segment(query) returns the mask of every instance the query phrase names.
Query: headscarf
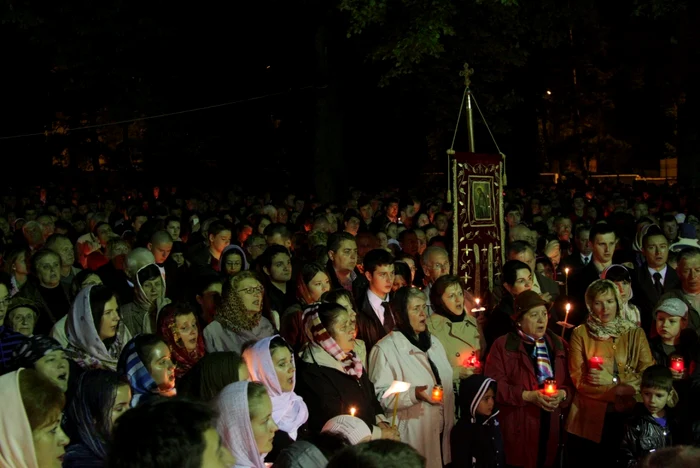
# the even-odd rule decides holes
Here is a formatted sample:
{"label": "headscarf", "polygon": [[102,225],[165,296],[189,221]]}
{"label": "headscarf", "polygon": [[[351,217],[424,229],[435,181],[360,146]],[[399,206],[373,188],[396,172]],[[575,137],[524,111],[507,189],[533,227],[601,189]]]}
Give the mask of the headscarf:
{"label": "headscarf", "polygon": [[[106,370],[92,370],[81,374],[78,379],[75,392],[67,409],[66,414],[69,422],[79,437],[79,443],[73,443],[67,448],[64,463],[65,468],[75,467],[86,468],[90,467],[104,468],[107,458],[107,439],[111,430],[111,408],[114,404],[114,400],[120,379],[115,372]],[[100,426],[97,423],[95,411],[101,411]],[[106,382],[112,382],[113,386],[103,387]],[[106,380],[106,376],[110,376],[111,380]]]}
{"label": "headscarf", "polygon": [[645,222],[638,226],[637,232],[633,244],[633,250],[636,252],[643,252],[643,239],[650,227],[657,226],[649,222]]}
{"label": "headscarf", "polygon": [[344,352],[331,336],[322,323],[318,314],[318,310],[319,304],[317,303],[306,309],[303,317],[305,328],[311,335],[310,340],[322,348],[342,365],[344,373],[353,377],[359,381],[364,371],[361,360],[354,351]]}
{"label": "headscarf", "polygon": [[21,396],[19,385],[19,374],[22,369],[0,376],[0,400],[2,404],[2,411],[0,411],[0,466],[11,468],[39,468],[36,457],[31,428]]}
{"label": "headscarf", "polygon": [[260,455],[252,428],[248,400],[248,381],[232,383],[226,387],[216,399],[216,409],[219,415],[217,423],[217,430],[225,445],[236,459],[236,467],[255,468],[265,468],[264,460],[266,453]]}
{"label": "headscarf", "polygon": [[[298,428],[308,420],[308,409],[302,398],[292,391],[288,392],[283,392],[280,385],[270,351],[270,343],[275,338],[279,338],[279,334],[259,340],[243,352],[243,358],[247,365],[251,381],[261,382],[266,388],[272,402],[272,417],[279,429],[287,433],[291,439],[296,440]],[[296,384],[296,370],[293,377]]]}
{"label": "headscarf", "polygon": [[116,370],[118,359],[124,345],[132,336],[124,324],[120,321],[114,340],[108,348],[100,338],[94,321],[90,303],[90,292],[93,286],[91,285],[80,291],[74,301],[66,322],[66,333],[69,344],[66,350],[68,356],[83,368],[88,369],[102,368],[112,370]]}
{"label": "headscarf", "polygon": [[33,368],[36,362],[51,352],[56,351],[64,351],[60,344],[54,339],[50,337],[42,335],[34,335],[25,339],[13,352],[13,362],[14,368]]}
{"label": "headscarf", "polygon": [[372,435],[369,427],[361,418],[348,415],[339,415],[332,418],[326,422],[321,430],[323,432],[337,434],[344,436],[352,445],[357,445]]}
{"label": "headscarf", "polygon": [[176,395],[176,388],[166,392],[160,390],[147,368],[139,356],[136,346],[136,337],[126,344],[119,362],[119,367],[118,372],[128,378],[133,394],[130,407],[134,408],[141,402],[155,395],[159,395],[169,397]]}
{"label": "headscarf", "polygon": [[222,268],[227,252],[234,250],[238,251],[242,259],[242,271],[248,271],[250,266],[245,253],[241,247],[234,244],[230,244],[223,249],[220,257],[220,261],[218,265],[218,271],[223,271]]}
{"label": "headscarf", "polygon": [[162,286],[161,295],[156,300],[156,307],[159,312],[165,304],[166,285],[165,274],[165,270],[157,265],[156,262],[142,266],[136,273],[136,284],[134,288],[134,298],[135,302],[142,304],[150,309],[153,304],[146,293],[143,290],[143,284],[147,281],[160,277],[162,282]]}
{"label": "headscarf", "polygon": [[214,399],[227,385],[239,381],[239,368],[243,361],[238,353],[231,351],[217,352],[208,353],[194,365],[178,385],[178,393],[183,396],[208,402]]}
{"label": "headscarf", "polygon": [[[626,319],[634,323],[639,327],[641,323],[641,315],[639,309],[634,305],[630,303],[630,302],[633,297],[633,289],[630,285],[630,294],[627,301],[622,303],[620,314]],[[624,269],[630,277],[630,283],[631,281],[631,275],[628,268],[623,265],[613,264],[606,268],[605,268],[601,274],[601,279],[608,279],[607,277],[611,269],[614,271],[620,269]]]}
{"label": "headscarf", "polygon": [[[176,378],[178,379],[185,375],[205,354],[205,345],[202,333],[198,327],[197,343],[195,350],[191,352],[186,349],[181,339],[175,339],[176,327],[176,319],[175,315],[176,309],[174,306],[166,306],[159,318],[159,332],[161,336],[170,349],[173,359],[177,366],[175,372]],[[195,320],[195,327],[199,326]]]}
{"label": "headscarf", "polygon": [[[618,288],[612,281],[601,279],[593,282],[588,288],[586,292],[586,305],[589,312],[586,324],[590,335],[599,340],[606,340],[610,338],[616,338],[637,327],[635,324],[622,317],[621,311],[622,309],[622,302]],[[597,315],[592,311],[592,305],[587,299],[588,291],[592,286],[601,282],[608,283],[610,287],[614,292],[618,307],[618,311],[614,320],[604,324]]]}
{"label": "headscarf", "polygon": [[414,346],[426,354],[429,365],[438,385],[442,384],[438,369],[428,355],[428,352],[432,345],[431,335],[427,328],[416,336],[415,332],[410,324],[410,320],[408,316],[407,305],[409,297],[410,288],[401,288],[394,296],[390,304],[391,309],[396,319],[396,329]]}
{"label": "headscarf", "polygon": [[222,293],[222,303],[217,309],[215,320],[221,323],[223,328],[234,332],[238,332],[242,330],[251,331],[259,325],[262,318],[262,311],[251,315],[246,309],[243,302],[238,293],[237,288],[241,281],[250,278],[255,278],[255,275],[251,273],[240,273],[225,283]]}

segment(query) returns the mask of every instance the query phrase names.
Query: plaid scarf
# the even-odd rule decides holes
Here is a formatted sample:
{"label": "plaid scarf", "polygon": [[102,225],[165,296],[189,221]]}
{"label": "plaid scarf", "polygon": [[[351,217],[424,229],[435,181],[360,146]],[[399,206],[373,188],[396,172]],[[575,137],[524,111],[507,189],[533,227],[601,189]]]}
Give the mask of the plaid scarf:
{"label": "plaid scarf", "polygon": [[354,351],[344,352],[330,335],[320,320],[317,310],[318,306],[317,304],[304,311],[304,320],[306,327],[310,332],[312,337],[312,341],[320,346],[329,354],[342,364],[344,372],[358,380],[361,378],[363,371],[362,361],[357,357]]}
{"label": "plaid scarf", "polygon": [[546,343],[545,338],[536,339],[526,334],[519,329],[518,333],[522,340],[526,343],[535,345],[532,356],[536,359],[536,373],[539,384],[543,384],[545,380],[553,378],[553,372]]}

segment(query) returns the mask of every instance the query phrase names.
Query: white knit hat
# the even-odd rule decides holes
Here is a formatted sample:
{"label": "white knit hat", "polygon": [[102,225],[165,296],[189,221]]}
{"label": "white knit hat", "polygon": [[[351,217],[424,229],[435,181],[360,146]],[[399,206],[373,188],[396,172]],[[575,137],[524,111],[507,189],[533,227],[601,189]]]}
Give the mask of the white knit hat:
{"label": "white knit hat", "polygon": [[323,432],[335,433],[346,437],[352,445],[356,445],[363,441],[372,435],[370,430],[366,423],[360,418],[348,415],[340,415],[331,419],[323,426],[322,431]]}

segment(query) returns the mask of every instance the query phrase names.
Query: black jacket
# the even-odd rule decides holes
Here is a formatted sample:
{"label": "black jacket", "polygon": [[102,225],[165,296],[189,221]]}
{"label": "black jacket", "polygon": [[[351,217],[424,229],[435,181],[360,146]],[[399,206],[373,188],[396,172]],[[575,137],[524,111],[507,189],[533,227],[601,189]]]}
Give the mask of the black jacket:
{"label": "black jacket", "polygon": [[633,297],[631,302],[637,306],[640,312],[642,325],[641,325],[647,336],[653,336],[651,329],[655,326],[653,322],[654,310],[663,294],[669,291],[680,288],[680,280],[675,270],[669,266],[667,269],[663,287],[663,293],[659,294],[655,288],[653,280],[646,263],[632,272],[632,279]]}
{"label": "black jacket", "polygon": [[374,345],[392,331],[394,327],[391,324],[391,322],[386,320],[386,314],[391,314],[393,318],[393,323],[396,324],[395,314],[392,312],[391,307],[386,307],[384,325],[381,321],[370,304],[366,289],[360,292],[356,298],[358,309],[356,318],[357,322],[357,338],[363,340],[368,354]]}
{"label": "black jacket", "polygon": [[664,428],[654,419],[646,408],[643,403],[637,403],[634,410],[634,414],[628,422],[625,427],[623,440],[620,447],[618,458],[618,466],[627,468],[638,467],[639,460],[651,452],[673,445],[672,433],[675,429],[677,425],[673,418],[673,414],[670,409],[666,406],[666,416],[667,424]]}
{"label": "black jacket", "polygon": [[492,389],[495,397],[496,393],[496,381],[479,374],[475,374],[461,381],[460,388],[459,401],[461,418],[453,428],[450,437],[451,442],[452,468],[493,468],[505,466],[504,449],[502,436],[499,423],[496,417],[499,411],[494,407],[490,416],[478,415],[475,411],[488,389]]}
{"label": "black jacket", "polygon": [[357,408],[356,416],[364,421],[371,431],[376,424],[376,416],[384,413],[376,397],[374,387],[365,369],[359,380],[334,368],[298,360],[297,377],[295,393],[303,398],[308,407],[309,417],[307,424],[311,434],[319,433],[326,422],[337,415],[350,414],[350,408]]}

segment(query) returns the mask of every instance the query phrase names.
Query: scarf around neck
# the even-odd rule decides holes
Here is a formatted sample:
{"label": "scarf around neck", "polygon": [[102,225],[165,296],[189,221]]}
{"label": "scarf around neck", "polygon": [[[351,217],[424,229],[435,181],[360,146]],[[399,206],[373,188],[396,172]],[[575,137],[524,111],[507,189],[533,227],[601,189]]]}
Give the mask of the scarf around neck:
{"label": "scarf around neck", "polygon": [[354,351],[344,352],[330,335],[320,320],[317,310],[318,304],[315,305],[305,310],[304,315],[305,328],[310,332],[312,342],[318,345],[322,348],[335,359],[342,364],[344,373],[353,377],[359,381],[364,371],[361,361]]}

